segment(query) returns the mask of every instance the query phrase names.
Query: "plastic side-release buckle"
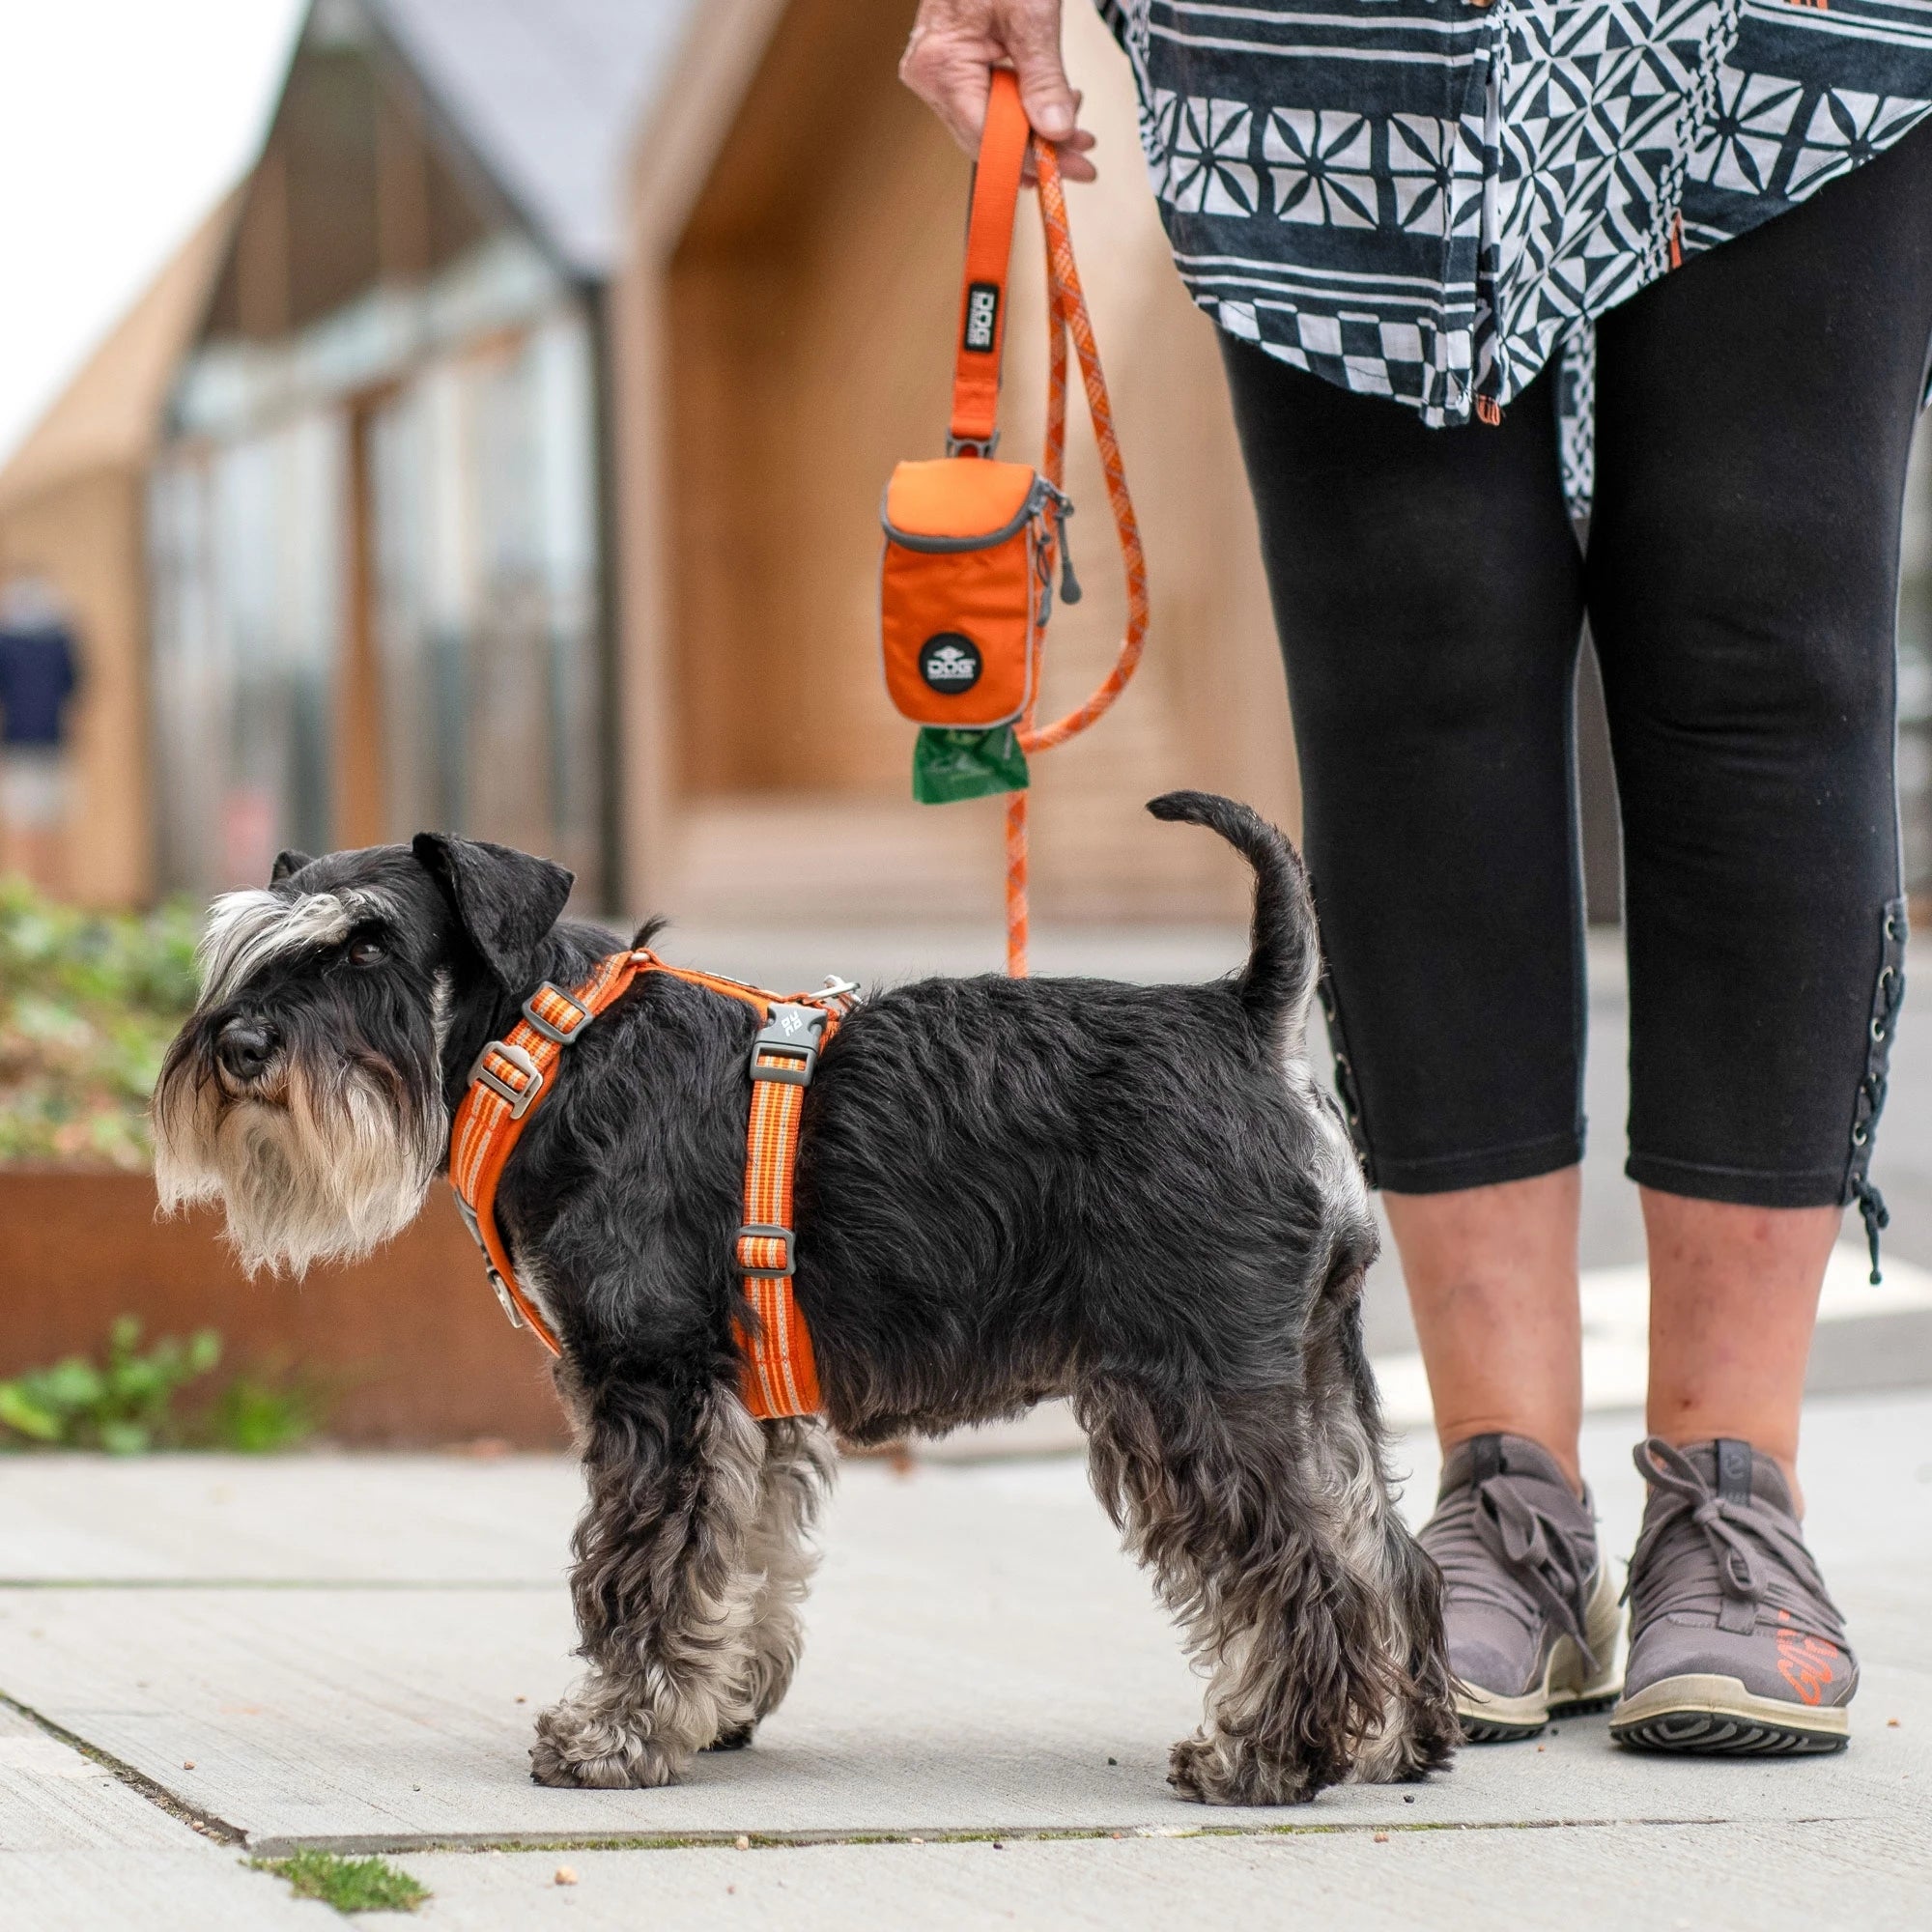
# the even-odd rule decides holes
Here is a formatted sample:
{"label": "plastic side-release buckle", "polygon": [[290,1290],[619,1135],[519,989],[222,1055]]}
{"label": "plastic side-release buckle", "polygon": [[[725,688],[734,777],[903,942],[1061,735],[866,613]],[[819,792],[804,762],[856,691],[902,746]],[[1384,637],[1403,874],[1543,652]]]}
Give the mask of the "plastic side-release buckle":
{"label": "plastic side-release buckle", "polygon": [[780,1004],[772,1009],[766,1023],[756,1037],[752,1050],[750,1069],[753,1080],[809,1086],[815,1067],[826,1015],[818,1007]]}

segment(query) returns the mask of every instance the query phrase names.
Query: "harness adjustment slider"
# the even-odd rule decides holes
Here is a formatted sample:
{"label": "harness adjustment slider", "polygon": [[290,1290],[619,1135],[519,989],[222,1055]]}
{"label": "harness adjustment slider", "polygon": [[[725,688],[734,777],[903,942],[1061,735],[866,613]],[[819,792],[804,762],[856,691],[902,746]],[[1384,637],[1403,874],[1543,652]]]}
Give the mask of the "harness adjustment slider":
{"label": "harness adjustment slider", "polygon": [[[468,1084],[486,1088],[508,1103],[511,1121],[521,1121],[546,1084],[544,1073],[525,1048],[498,1038],[484,1047],[471,1066]],[[523,1086],[514,1086],[489,1063],[497,1059],[523,1077]]]}
{"label": "harness adjustment slider", "polygon": [[[737,1271],[751,1277],[766,1279],[787,1279],[795,1273],[795,1235],[792,1229],[784,1225],[762,1223],[745,1223],[738,1228],[734,1249]],[[781,1242],[783,1257],[781,1265],[755,1265],[743,1259],[747,1241],[768,1241]]]}
{"label": "harness adjustment slider", "polygon": [[[522,1016],[539,1034],[559,1046],[570,1044],[595,1015],[589,1006],[547,980],[523,1004]],[[538,1004],[547,999],[570,1009],[571,1017],[563,1026],[549,1018]]]}

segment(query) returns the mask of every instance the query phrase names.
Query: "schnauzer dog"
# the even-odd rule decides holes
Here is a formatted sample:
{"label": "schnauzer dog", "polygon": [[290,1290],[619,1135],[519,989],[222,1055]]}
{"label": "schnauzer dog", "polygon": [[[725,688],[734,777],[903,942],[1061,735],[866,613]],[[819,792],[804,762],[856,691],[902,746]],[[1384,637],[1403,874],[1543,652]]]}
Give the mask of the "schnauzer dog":
{"label": "schnauzer dog", "polygon": [[[538,1722],[532,1775],[546,1785],[654,1786],[675,1779],[696,1751],[741,1745],[785,1693],[799,1655],[810,1529],[833,1468],[830,1427],[859,1445],[1018,1414],[1047,1395],[1067,1396],[1089,1437],[1093,1484],[1208,1674],[1203,1728],[1172,1749],[1170,1781],[1184,1797],[1220,1804],[1302,1803],[1337,1780],[1410,1780],[1446,1762],[1456,1735],[1435,1571],[1392,1508],[1359,1301],[1378,1236],[1347,1132],[1305,1058],[1319,945],[1302,866],[1285,838],[1241,805],[1184,791],[1152,801],[1154,816],[1210,827],[1247,858],[1257,875],[1251,955],[1237,976],[1208,985],[1146,987],[1081,980],[936,979],[892,988],[856,1006],[829,1047],[806,1098],[797,1169],[795,1293],[816,1349],[825,1420],[757,1422],[741,1400],[737,1326],[748,1307],[735,1263],[754,1014],[740,1003],[664,974],[646,974],[582,1036],[503,1173],[497,1216],[520,1278],[564,1344],[556,1382],[578,1429],[587,1486],[571,1580],[587,1676]],[[572,877],[553,863],[485,843],[425,834],[410,844],[278,861],[269,888],[229,894],[212,909],[200,1005],[167,1055],[154,1108],[163,1204],[219,1198],[240,1259],[271,1269],[363,1255],[412,1220],[440,1171],[469,1068],[541,981],[577,985],[621,940],[562,915]]]}

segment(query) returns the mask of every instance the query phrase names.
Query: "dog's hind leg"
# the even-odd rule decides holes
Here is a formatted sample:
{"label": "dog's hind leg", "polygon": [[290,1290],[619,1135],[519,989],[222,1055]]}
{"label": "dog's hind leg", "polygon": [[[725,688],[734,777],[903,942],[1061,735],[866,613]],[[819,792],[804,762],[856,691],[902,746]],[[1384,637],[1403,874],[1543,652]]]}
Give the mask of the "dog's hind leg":
{"label": "dog's hind leg", "polygon": [[803,1633],[799,1611],[818,1558],[809,1537],[833,1477],[836,1462],[829,1430],[815,1418],[765,1422],[765,1452],[757,1511],[746,1543],[745,1565],[757,1580],[738,1701],[724,1712],[712,1749],[731,1749],[749,1743],[757,1723],[779,1706],[787,1691],[802,1648]]}
{"label": "dog's hind leg", "polygon": [[1312,1307],[1303,1338],[1305,1437],[1304,1468],[1307,1487],[1323,1500],[1335,1527],[1335,1548],[1373,1624],[1389,1681],[1379,1716],[1361,1738],[1351,1774],[1358,1783],[1412,1780],[1447,1763],[1459,1736],[1442,1624],[1440,1574],[1403,1521],[1390,1492],[1378,1395],[1361,1338],[1362,1270],[1344,1266],[1332,1276]]}
{"label": "dog's hind leg", "polygon": [[590,1494],[575,1534],[572,1589],[587,1673],[563,1702],[541,1715],[531,1757],[533,1778],[542,1784],[611,1787],[661,1785],[675,1780],[696,1751],[712,1743],[742,1709],[760,1578],[748,1561],[761,1504],[766,1437],[732,1389],[721,1383],[692,1395],[649,1385],[599,1396],[589,1419],[584,1465]]}
{"label": "dog's hind leg", "polygon": [[1150,1388],[1140,1382],[1107,1378],[1075,1392],[1076,1409],[1089,1434],[1094,1485],[1137,1557],[1152,1571],[1162,1599],[1185,1628],[1189,1652],[1210,1673],[1203,1729],[1173,1748],[1169,1780],[1184,1797],[1214,1804],[1274,1804],[1305,1802],[1350,1775],[1361,1737],[1380,1719],[1387,1678],[1371,1616],[1342,1559],[1329,1508],[1307,1485],[1295,1420],[1300,1396],[1293,1387],[1238,1392]]}

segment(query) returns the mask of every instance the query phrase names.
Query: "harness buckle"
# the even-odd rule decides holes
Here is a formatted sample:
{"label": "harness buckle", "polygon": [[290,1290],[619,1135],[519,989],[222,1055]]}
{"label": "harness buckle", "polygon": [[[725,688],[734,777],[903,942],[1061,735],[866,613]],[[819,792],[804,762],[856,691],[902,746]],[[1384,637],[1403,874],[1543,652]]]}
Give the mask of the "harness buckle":
{"label": "harness buckle", "polygon": [[[469,1081],[471,1086],[481,1086],[496,1094],[508,1104],[512,1121],[521,1121],[545,1085],[545,1075],[526,1050],[509,1042],[499,1039],[489,1042],[478,1055],[470,1069]],[[513,1086],[489,1064],[493,1056],[508,1064],[512,1069],[524,1075],[526,1084],[520,1088]]]}
{"label": "harness buckle", "polygon": [[[740,1226],[734,1243],[734,1259],[739,1272],[747,1276],[764,1279],[786,1279],[795,1273],[795,1236],[793,1230],[782,1225],[747,1223]],[[781,1241],[783,1250],[783,1265],[778,1266],[749,1264],[740,1258],[743,1244],[748,1239],[768,1239]]]}
{"label": "harness buckle", "polygon": [[[522,1016],[537,1033],[559,1046],[569,1045],[595,1015],[587,1005],[548,980],[522,1005]],[[573,1017],[565,1027],[559,1027],[537,1010],[537,1002],[547,994],[572,1010]]]}
{"label": "harness buckle", "polygon": [[[815,1068],[826,1013],[816,1007],[781,1004],[773,1007],[766,1023],[755,1037],[751,1054],[750,1071],[752,1080],[809,1086]],[[761,1064],[761,1056],[780,1056],[776,1064]]]}
{"label": "harness buckle", "polygon": [[967,455],[987,460],[992,460],[999,445],[1000,434],[997,428],[989,437],[981,439],[958,437],[949,433],[946,443],[946,455],[951,459]]}
{"label": "harness buckle", "polygon": [[461,1191],[453,1187],[452,1192],[463,1223],[481,1252],[487,1278],[511,1326],[521,1330],[526,1324],[513,1300],[485,1245],[477,1213]]}

